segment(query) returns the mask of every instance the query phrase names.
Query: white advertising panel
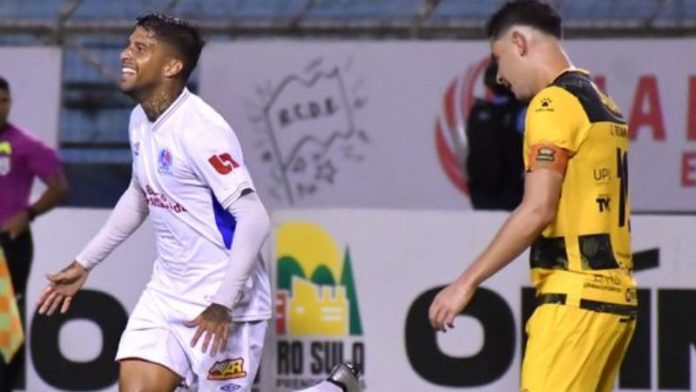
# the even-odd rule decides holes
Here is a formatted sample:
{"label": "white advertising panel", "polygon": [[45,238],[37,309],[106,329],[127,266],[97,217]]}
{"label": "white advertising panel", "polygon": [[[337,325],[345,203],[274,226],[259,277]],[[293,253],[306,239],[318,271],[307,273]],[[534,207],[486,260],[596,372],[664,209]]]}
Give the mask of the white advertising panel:
{"label": "white advertising panel", "polygon": [[10,85],[12,98],[12,107],[9,120],[22,129],[29,130],[50,146],[56,147],[58,143],[58,127],[60,107],[62,72],[62,63],[61,50],[56,47],[0,47],[0,76],[7,80]]}
{"label": "white advertising panel", "polygon": [[[365,391],[449,391],[456,390],[501,391],[515,390],[518,384],[524,321],[535,302],[529,284],[528,264],[525,254],[481,286],[470,306],[447,334],[435,333],[427,322],[427,308],[439,287],[451,281],[482,251],[506,217],[501,213],[338,209],[323,210],[277,211],[273,217],[273,231],[267,247],[275,296],[275,317],[269,325],[259,392],[279,392],[303,387],[322,379],[336,362],[351,360],[362,370]],[[29,348],[26,391],[62,391],[79,390],[116,391],[116,367],[113,360],[122,329],[150,275],[155,256],[152,230],[147,223],[91,273],[84,290],[77,297],[66,315],[47,317],[34,314],[36,299],[46,283],[45,274],[63,268],[104,222],[109,211],[60,209],[40,218],[34,226],[36,253],[27,295]],[[696,314],[692,311],[696,306],[696,245],[693,240],[696,224],[694,217],[636,216],[631,220],[641,310],[638,327],[620,378],[618,391],[693,390],[696,386]]]}
{"label": "white advertising panel", "polygon": [[[361,368],[366,391],[450,391],[454,390],[517,391],[525,321],[535,304],[531,287],[526,253],[482,285],[467,309],[455,322],[455,328],[445,334],[433,332],[427,318],[428,307],[441,286],[454,280],[487,245],[505,218],[505,214],[346,210],[310,211],[283,211],[276,214],[273,244],[277,300],[275,328],[271,329],[276,379],[276,387],[304,385],[323,377],[327,369],[340,360],[350,360]],[[637,330],[625,361],[616,390],[693,390],[695,386],[696,315],[691,311],[696,305],[695,269],[696,251],[693,240],[696,224],[695,218],[637,216],[632,221],[634,250],[641,307]]]}
{"label": "white advertising panel", "polygon": [[[245,155],[263,197],[273,209],[287,207],[331,207],[457,209],[468,208],[467,181],[460,168],[466,152],[466,117],[475,96],[483,96],[482,73],[490,53],[486,41],[443,42],[375,41],[314,42],[278,40],[274,41],[215,43],[205,49],[201,65],[200,93],[229,120],[244,145]],[[633,150],[629,153],[630,181],[634,209],[645,211],[696,211],[696,74],[691,57],[694,39],[626,40],[570,40],[566,46],[577,67],[588,68],[619,105],[630,125]]]}

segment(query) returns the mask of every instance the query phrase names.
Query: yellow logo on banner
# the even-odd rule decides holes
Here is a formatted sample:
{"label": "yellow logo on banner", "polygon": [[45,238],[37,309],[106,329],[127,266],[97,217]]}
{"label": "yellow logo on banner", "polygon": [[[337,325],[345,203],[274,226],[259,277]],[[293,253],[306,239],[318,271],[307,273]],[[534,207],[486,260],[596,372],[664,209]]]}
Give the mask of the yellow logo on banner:
{"label": "yellow logo on banner", "polygon": [[347,247],[342,258],[340,250],[333,238],[322,228],[310,222],[290,222],[278,228],[276,240],[277,272],[277,314],[276,329],[279,335],[288,334],[295,336],[310,336],[314,335],[331,336],[362,335],[362,326],[359,313],[350,253]]}
{"label": "yellow logo on banner", "polygon": [[3,356],[5,363],[9,363],[16,353],[24,341],[24,335],[22,329],[21,321],[11,280],[5,256],[0,246],[0,353]]}

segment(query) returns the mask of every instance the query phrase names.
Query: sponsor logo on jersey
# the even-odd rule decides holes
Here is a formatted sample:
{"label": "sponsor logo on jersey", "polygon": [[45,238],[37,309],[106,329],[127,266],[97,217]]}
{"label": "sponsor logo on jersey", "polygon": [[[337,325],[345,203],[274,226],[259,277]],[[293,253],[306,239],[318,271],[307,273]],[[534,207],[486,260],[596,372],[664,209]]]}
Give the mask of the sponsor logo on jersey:
{"label": "sponsor logo on jersey", "polygon": [[244,358],[234,358],[232,359],[227,359],[222,361],[218,361],[209,369],[207,380],[231,380],[246,377],[247,373],[244,369]]}
{"label": "sponsor logo on jersey", "polygon": [[594,169],[593,170],[593,179],[597,182],[603,183],[609,181],[611,178],[611,172],[609,168],[596,168]]}
{"label": "sponsor logo on jersey", "polygon": [[554,162],[555,160],[555,155],[556,151],[552,148],[548,147],[539,147],[536,159],[539,162]]}
{"label": "sponsor logo on jersey", "polygon": [[231,173],[234,169],[239,167],[240,165],[233,159],[229,153],[221,153],[223,154],[215,155],[211,156],[208,160],[214,169],[220,174],[225,175]]}
{"label": "sponsor logo on jersey", "polygon": [[610,206],[611,198],[607,195],[601,195],[596,198],[596,202],[598,207],[599,212],[611,211],[610,210]]}
{"label": "sponsor logo on jersey", "polygon": [[228,392],[236,391],[242,388],[240,387],[242,386],[233,383],[229,383],[222,386],[219,389],[223,391]]}
{"label": "sponsor logo on jersey", "polygon": [[166,209],[176,213],[181,213],[188,211],[182,205],[175,201],[171,200],[165,195],[154,190],[150,185],[146,185],[145,190],[145,195],[148,205],[155,207]]}
{"label": "sponsor logo on jersey", "polygon": [[158,159],[158,169],[160,173],[171,173],[172,165],[172,161],[173,161],[171,153],[166,149],[162,149],[159,154]]}
{"label": "sponsor logo on jersey", "polygon": [[543,97],[540,102],[540,106],[534,111],[538,112],[552,112],[555,110],[551,107],[552,101],[550,98],[546,97]]}

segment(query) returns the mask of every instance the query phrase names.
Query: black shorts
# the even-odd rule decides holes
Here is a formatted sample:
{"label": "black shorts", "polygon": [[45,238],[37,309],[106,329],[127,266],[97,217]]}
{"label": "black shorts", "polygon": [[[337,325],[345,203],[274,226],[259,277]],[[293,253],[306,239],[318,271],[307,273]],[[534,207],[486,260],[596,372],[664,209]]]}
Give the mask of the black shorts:
{"label": "black shorts", "polygon": [[[31,232],[28,230],[14,240],[10,240],[8,235],[5,233],[0,234],[0,242],[6,257],[11,279],[17,300],[19,311],[23,321],[23,325],[26,333],[26,318],[25,313],[26,293],[27,285],[33,257],[33,242]],[[6,392],[18,389],[25,389],[25,348],[22,347],[10,364],[0,363],[0,392]]]}
{"label": "black shorts", "polygon": [[14,240],[10,240],[8,234],[0,235],[0,241],[6,257],[11,278],[14,290],[18,298],[18,302],[23,302],[24,297],[26,290],[33,257],[33,243],[31,231],[28,230],[21,234]]}

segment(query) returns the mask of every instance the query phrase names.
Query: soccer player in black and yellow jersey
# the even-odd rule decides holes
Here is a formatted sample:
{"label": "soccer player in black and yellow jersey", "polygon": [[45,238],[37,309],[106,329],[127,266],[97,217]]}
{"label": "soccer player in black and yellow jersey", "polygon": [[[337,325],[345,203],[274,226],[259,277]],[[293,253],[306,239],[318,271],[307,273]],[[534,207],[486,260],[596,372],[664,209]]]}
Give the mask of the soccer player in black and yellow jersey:
{"label": "soccer player in black and yellow jersey", "polygon": [[523,201],[511,215],[488,247],[455,281],[440,292],[431,305],[429,317],[434,328],[442,330],[453,327],[453,320],[465,307],[479,285],[530,246],[531,274],[539,305],[526,326],[528,339],[521,375],[521,390],[527,392],[568,392],[609,391],[613,388],[618,370],[634,330],[637,305],[630,246],[630,201],[628,195],[627,151],[629,143],[626,123],[613,101],[596,88],[587,72],[574,67],[562,46],[561,18],[553,7],[538,0],[519,0],[504,4],[490,19],[487,25],[493,58],[499,65],[498,80],[510,88],[518,99],[530,101],[525,123],[524,154],[526,173]]}

